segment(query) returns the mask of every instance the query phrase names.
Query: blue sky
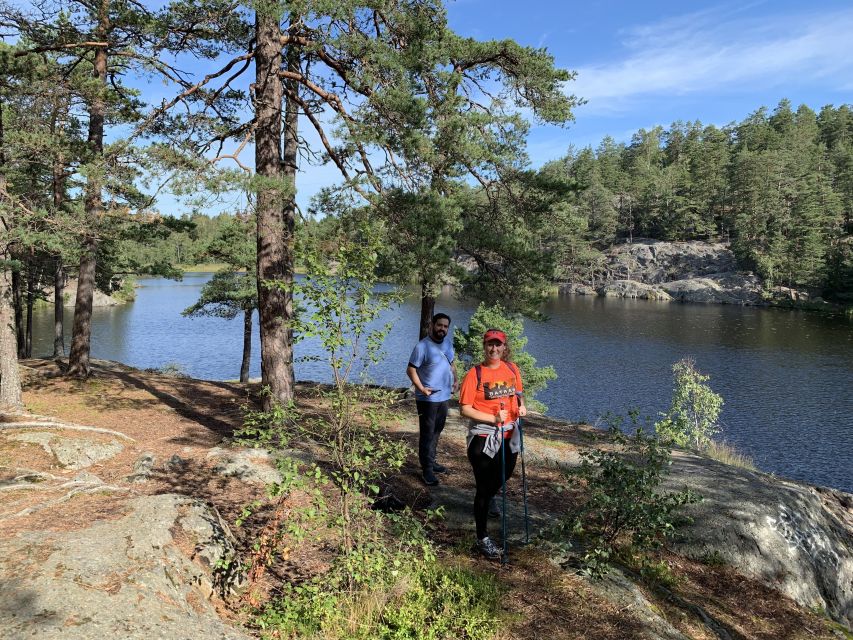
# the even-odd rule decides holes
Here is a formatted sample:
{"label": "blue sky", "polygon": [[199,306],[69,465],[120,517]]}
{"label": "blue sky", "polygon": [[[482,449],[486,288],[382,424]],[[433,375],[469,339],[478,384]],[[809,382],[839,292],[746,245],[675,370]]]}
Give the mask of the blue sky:
{"label": "blue sky", "polygon": [[740,120],[763,105],[773,109],[783,97],[819,110],[823,105],[853,103],[853,2],[846,0],[729,2],[615,1],[562,2],[542,0],[459,0],[447,4],[451,26],[459,33],[482,39],[510,37],[525,45],[546,47],[561,67],[579,72],[567,90],[589,101],[575,111],[576,121],[566,130],[538,126],[531,132],[530,155],[535,165],[564,154],[571,143],[578,147],[595,146],[606,135],[625,142],[636,129],[693,120],[720,126]]}

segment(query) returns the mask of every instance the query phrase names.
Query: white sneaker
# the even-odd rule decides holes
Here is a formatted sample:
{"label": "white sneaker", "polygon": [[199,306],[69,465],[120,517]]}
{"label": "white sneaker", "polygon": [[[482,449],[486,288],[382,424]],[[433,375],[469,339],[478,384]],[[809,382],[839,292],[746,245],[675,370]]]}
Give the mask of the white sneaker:
{"label": "white sneaker", "polygon": [[485,557],[491,560],[499,560],[502,556],[502,552],[488,536],[477,541],[475,547],[478,552]]}

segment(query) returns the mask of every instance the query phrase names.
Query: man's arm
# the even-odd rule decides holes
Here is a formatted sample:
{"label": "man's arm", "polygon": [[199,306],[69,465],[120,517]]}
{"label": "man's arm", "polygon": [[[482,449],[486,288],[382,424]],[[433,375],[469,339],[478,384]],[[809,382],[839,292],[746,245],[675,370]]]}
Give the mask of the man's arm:
{"label": "man's arm", "polygon": [[413,364],[409,363],[406,371],[407,375],[417,390],[422,394],[429,397],[432,394],[433,390],[428,387],[426,387],[422,384],[417,372],[417,368]]}

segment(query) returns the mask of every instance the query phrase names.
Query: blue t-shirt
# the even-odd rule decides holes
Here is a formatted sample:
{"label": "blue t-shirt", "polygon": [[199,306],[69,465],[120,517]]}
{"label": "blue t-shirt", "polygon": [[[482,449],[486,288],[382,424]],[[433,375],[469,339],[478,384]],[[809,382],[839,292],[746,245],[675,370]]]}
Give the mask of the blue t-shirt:
{"label": "blue t-shirt", "polygon": [[434,392],[429,396],[425,396],[416,390],[416,400],[432,402],[443,402],[449,400],[452,394],[453,376],[451,364],[455,357],[450,336],[448,335],[439,344],[427,336],[417,343],[408,362],[415,367],[419,378],[424,387],[430,387]]}

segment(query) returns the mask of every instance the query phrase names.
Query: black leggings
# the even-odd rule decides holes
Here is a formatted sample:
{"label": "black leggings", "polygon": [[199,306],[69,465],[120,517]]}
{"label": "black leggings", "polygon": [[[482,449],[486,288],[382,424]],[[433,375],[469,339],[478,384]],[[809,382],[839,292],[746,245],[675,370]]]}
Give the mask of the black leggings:
{"label": "black leggings", "polygon": [[[476,484],[476,491],[474,501],[474,514],[477,538],[481,539],[487,537],[487,526],[489,503],[492,497],[496,495],[502,486],[502,472],[501,449],[491,458],[483,453],[486,437],[475,436],[468,448],[467,454],[474,473]],[[509,440],[505,439],[502,445],[505,455],[505,477],[507,481],[512,475],[517,461],[518,453],[512,453],[508,445]]]}

